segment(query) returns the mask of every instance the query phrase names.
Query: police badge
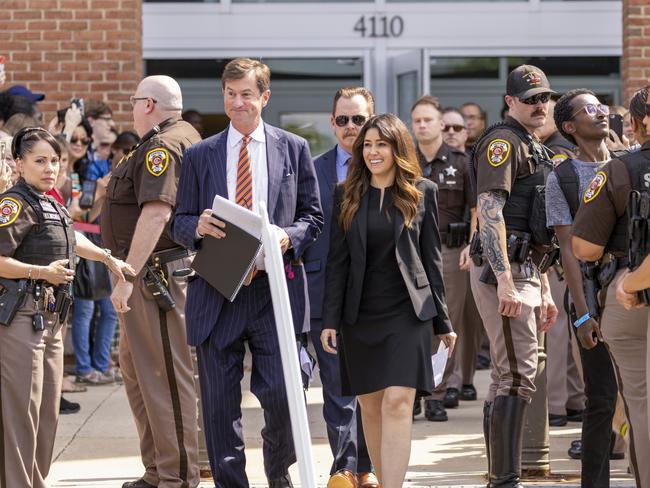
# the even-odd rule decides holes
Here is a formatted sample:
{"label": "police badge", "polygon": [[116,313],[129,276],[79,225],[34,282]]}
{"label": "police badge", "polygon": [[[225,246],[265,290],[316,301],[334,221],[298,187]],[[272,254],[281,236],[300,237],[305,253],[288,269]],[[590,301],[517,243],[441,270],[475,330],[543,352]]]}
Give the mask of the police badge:
{"label": "police badge", "polygon": [[168,166],[169,162],[169,155],[166,149],[161,147],[149,151],[146,155],[146,167],[150,174],[157,177],[162,175],[166,170]]}

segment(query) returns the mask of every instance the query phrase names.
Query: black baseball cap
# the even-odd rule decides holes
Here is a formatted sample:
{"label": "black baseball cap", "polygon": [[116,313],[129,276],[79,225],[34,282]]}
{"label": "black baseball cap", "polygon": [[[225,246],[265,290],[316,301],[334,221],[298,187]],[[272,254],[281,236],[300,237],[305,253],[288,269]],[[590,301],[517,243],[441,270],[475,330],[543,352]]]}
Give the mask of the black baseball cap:
{"label": "black baseball cap", "polygon": [[549,81],[542,70],[532,65],[521,65],[511,71],[507,79],[506,94],[521,99],[525,99],[541,93],[556,93],[550,87]]}
{"label": "black baseball cap", "polygon": [[8,89],[8,91],[11,95],[18,96],[22,96],[27,98],[33,102],[37,102],[42,101],[45,97],[44,93],[33,92],[26,87],[21,85],[16,85]]}

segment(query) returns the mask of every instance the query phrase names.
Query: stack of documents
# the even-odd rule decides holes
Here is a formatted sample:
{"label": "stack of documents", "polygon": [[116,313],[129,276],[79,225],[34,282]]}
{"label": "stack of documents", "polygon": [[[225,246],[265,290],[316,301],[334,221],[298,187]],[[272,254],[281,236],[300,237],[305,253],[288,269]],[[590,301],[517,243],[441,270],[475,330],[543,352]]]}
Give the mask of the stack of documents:
{"label": "stack of documents", "polygon": [[232,303],[251,270],[261,247],[262,222],[259,215],[229,200],[217,195],[213,203],[213,216],[227,224],[224,229],[225,237],[220,239],[207,235],[202,240],[200,249],[192,264],[192,268],[206,281]]}

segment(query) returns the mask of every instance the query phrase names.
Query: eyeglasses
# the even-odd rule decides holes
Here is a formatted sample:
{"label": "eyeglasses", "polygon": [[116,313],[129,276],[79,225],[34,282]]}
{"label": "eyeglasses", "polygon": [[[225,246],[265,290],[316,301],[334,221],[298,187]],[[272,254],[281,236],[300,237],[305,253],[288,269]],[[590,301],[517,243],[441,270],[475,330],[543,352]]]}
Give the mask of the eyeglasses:
{"label": "eyeglasses", "polygon": [[72,137],[70,140],[70,144],[73,144],[80,143],[83,145],[89,145],[91,141],[89,138],[84,138]]}
{"label": "eyeglasses", "polygon": [[452,131],[458,133],[462,132],[462,131],[467,128],[463,125],[453,124],[449,125],[445,125],[443,129],[443,132],[450,132]]}
{"label": "eyeglasses", "polygon": [[335,122],[338,127],[344,127],[348,124],[351,119],[353,124],[360,127],[364,125],[367,119],[367,117],[363,115],[356,115],[350,116],[344,115],[340,115],[335,118]]}
{"label": "eyeglasses", "polygon": [[523,103],[529,105],[535,105],[539,103],[546,103],[550,100],[551,96],[549,93],[542,93],[523,99],[518,99]]}
{"label": "eyeglasses", "polygon": [[610,114],[609,105],[588,103],[574,112],[571,116],[571,118],[575,117],[577,114],[583,110],[591,117],[595,117],[599,111],[606,116]]}
{"label": "eyeglasses", "polygon": [[157,100],[151,97],[140,97],[130,96],[129,100],[133,108],[138,100],[147,100],[151,99],[154,104],[157,103]]}

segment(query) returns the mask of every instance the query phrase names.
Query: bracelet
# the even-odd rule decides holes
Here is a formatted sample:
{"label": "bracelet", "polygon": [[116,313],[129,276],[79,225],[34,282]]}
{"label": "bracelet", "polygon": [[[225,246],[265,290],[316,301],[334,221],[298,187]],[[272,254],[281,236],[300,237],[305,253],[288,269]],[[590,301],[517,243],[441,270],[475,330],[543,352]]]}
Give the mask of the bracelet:
{"label": "bracelet", "polygon": [[111,258],[112,254],[110,249],[104,248],[103,250],[105,254],[104,260],[100,261],[104,264]]}
{"label": "bracelet", "polygon": [[591,318],[592,318],[590,314],[588,312],[586,313],[574,322],[574,324],[573,324],[576,329],[578,328]]}

